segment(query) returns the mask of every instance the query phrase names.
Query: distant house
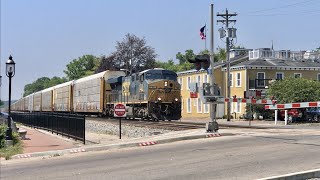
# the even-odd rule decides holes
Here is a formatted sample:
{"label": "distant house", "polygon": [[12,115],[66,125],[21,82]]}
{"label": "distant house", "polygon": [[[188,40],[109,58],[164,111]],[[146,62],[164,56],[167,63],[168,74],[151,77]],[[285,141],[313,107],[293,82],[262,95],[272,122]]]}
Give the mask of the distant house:
{"label": "distant house", "polygon": [[[250,50],[249,55],[237,56],[231,60],[230,75],[230,94],[239,98],[244,98],[244,92],[255,91],[262,91],[262,99],[266,92],[266,91],[272,81],[283,79],[287,77],[305,78],[320,81],[320,61],[316,60],[292,60],[293,56],[298,56],[298,52],[293,52],[289,50],[274,51],[269,48],[259,48],[261,49]],[[178,72],[178,80],[182,86],[181,92],[183,101],[182,106],[182,118],[193,117],[201,117],[205,118],[210,116],[210,109],[208,105],[203,104],[199,98],[190,98],[190,91],[187,86],[192,82],[198,82],[201,86],[203,82],[210,82],[210,77],[206,71],[202,71],[190,70],[191,71]],[[227,91],[227,70],[225,62],[214,63],[214,74],[215,82],[220,86],[223,97],[226,97]],[[246,113],[245,108],[246,104],[231,102],[231,113],[236,115],[238,117]],[[223,104],[218,107],[217,117],[222,117],[226,112],[226,104]]]}

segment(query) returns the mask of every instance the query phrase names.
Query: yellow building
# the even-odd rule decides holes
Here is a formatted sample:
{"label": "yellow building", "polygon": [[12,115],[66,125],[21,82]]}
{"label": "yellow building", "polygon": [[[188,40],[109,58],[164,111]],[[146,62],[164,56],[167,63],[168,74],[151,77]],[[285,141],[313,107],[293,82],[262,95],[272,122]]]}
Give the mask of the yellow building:
{"label": "yellow building", "polygon": [[[255,59],[251,59],[247,56],[231,59],[230,76],[230,93],[231,97],[235,96],[238,98],[246,98],[244,96],[245,92],[254,91],[262,91],[262,99],[265,94],[269,86],[270,82],[288,77],[299,77],[316,80],[320,81],[320,62],[308,60],[270,59],[265,59],[259,58]],[[178,73],[178,80],[182,86],[181,85],[182,105],[182,118],[187,118],[191,117],[202,118],[210,117],[209,109],[209,105],[202,103],[199,97],[197,98],[190,98],[189,84],[193,82],[200,82],[197,84],[201,84],[205,82],[209,82],[210,78],[206,71],[201,71],[191,70]],[[214,75],[215,81],[219,86],[221,88],[222,96],[226,97],[227,91],[227,70],[224,62],[214,64]],[[246,113],[245,110],[246,104],[242,103],[232,103],[231,104],[230,113],[238,118]],[[224,104],[218,105],[217,112],[217,117],[221,117],[226,114],[226,103]]]}
{"label": "yellow building", "polygon": [[[182,118],[186,118],[190,117],[195,118],[203,118],[210,117],[210,111],[209,104],[203,104],[198,94],[198,98],[190,98],[190,92],[189,85],[196,82],[198,85],[202,85],[202,83],[209,83],[211,77],[207,73],[207,71],[203,70],[198,71],[194,70],[190,70],[188,71],[178,72],[178,81],[181,85],[182,107]],[[225,96],[225,88],[226,90],[225,81],[226,73],[223,68],[226,64],[224,62],[214,63],[214,74],[215,82],[220,88],[223,96]],[[216,117],[222,117],[225,113],[225,109],[224,104],[218,104],[217,108],[217,112]],[[231,60],[232,64],[233,64],[248,60],[248,56],[242,56]]]}

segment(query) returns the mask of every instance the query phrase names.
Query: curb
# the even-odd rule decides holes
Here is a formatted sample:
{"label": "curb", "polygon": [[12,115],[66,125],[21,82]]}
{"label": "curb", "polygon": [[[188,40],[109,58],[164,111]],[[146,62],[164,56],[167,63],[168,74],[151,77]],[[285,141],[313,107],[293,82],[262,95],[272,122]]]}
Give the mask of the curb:
{"label": "curb", "polygon": [[312,169],[314,170],[303,171],[295,173],[285,174],[286,175],[275,176],[259,179],[257,180],[284,180],[301,179],[305,179],[320,178],[320,169]]}
{"label": "curb", "polygon": [[[223,136],[219,133],[209,133],[211,134],[196,135],[186,136],[173,138],[169,138],[155,141],[145,142],[136,142],[119,144],[101,145],[95,145],[86,147],[78,148],[67,149],[61,150],[49,151],[30,153],[24,154],[20,154],[12,156],[11,159],[20,159],[38,157],[45,157],[49,156],[50,157],[61,156],[67,154],[71,154],[87,152],[102,151],[104,150],[119,149],[131,147],[139,147],[150,146],[159,144],[163,144],[180,141],[186,140],[197,139],[207,138],[218,137]],[[226,135],[232,135],[227,133],[226,133]]]}

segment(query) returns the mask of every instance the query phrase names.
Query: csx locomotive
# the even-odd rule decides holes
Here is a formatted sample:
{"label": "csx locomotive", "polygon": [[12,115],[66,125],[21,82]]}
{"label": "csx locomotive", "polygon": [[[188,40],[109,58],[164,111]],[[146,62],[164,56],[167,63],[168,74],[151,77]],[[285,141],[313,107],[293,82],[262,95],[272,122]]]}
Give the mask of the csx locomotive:
{"label": "csx locomotive", "polygon": [[177,81],[177,74],[172,71],[157,68],[146,70],[126,77],[124,71],[106,71],[79,79],[60,84],[29,95],[20,99],[11,106],[12,111],[20,111],[63,112],[69,112],[87,114],[92,114],[113,117],[113,109],[115,104],[122,103],[127,105],[127,118],[138,118],[150,120],[177,120],[181,118],[181,89],[180,85]]}
{"label": "csx locomotive", "polygon": [[131,117],[135,117],[144,119],[159,120],[177,120],[181,118],[181,89],[180,85],[177,81],[177,74],[172,71],[161,69],[149,69],[132,75],[132,76],[113,78],[108,80],[107,82],[111,87],[111,92],[107,96],[107,105],[106,107],[108,116],[112,116],[114,104],[118,102],[122,102],[126,104],[128,108],[127,116]]}

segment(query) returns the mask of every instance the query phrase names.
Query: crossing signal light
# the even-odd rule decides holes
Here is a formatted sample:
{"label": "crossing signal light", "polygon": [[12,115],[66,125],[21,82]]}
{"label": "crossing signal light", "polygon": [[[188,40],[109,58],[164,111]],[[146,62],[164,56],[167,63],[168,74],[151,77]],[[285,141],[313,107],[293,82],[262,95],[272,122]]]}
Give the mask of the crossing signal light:
{"label": "crossing signal light", "polygon": [[208,54],[204,54],[202,55],[198,55],[193,59],[188,59],[188,62],[195,64],[195,68],[198,72],[202,67],[205,71],[206,69],[207,71],[210,66],[210,56]]}

